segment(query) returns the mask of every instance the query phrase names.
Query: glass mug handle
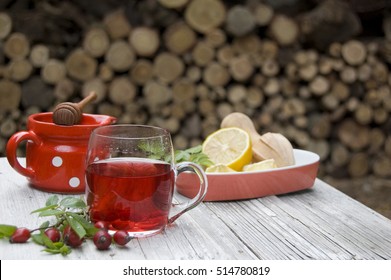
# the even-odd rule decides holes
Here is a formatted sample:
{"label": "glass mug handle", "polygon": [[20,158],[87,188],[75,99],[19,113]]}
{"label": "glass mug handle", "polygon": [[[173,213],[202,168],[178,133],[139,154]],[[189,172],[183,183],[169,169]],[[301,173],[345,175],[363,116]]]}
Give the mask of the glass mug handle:
{"label": "glass mug handle", "polygon": [[176,165],[177,174],[175,175],[178,176],[183,172],[190,171],[197,174],[199,178],[200,182],[200,186],[199,191],[195,197],[189,200],[188,205],[183,209],[179,212],[168,219],[168,224],[172,223],[183,214],[188,211],[192,209],[198,205],[202,202],[207,192],[208,187],[208,183],[207,178],[202,168],[198,165],[194,163],[190,162],[183,162]]}

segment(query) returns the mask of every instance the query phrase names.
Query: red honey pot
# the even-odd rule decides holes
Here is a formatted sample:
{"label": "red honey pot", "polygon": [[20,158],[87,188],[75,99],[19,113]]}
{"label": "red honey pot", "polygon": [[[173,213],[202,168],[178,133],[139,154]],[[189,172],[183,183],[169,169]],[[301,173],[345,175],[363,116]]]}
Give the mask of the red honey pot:
{"label": "red honey pot", "polygon": [[[15,170],[26,177],[33,187],[43,191],[61,193],[84,193],[85,189],[85,160],[89,138],[92,131],[98,127],[112,124],[116,122],[116,118],[104,115],[87,114],[83,114],[80,124],[69,126],[65,126],[54,124],[52,119],[53,113],[49,112],[47,113],[40,113],[29,116],[27,126],[28,131],[20,131],[11,136],[7,144],[6,151],[8,161]],[[17,156],[17,148],[22,141],[27,141],[26,148],[26,168],[19,163]]]}

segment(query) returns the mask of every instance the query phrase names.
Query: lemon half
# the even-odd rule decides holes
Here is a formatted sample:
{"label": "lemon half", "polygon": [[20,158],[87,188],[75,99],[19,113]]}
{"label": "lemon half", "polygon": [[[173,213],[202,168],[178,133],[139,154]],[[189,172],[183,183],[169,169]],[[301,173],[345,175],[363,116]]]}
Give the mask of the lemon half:
{"label": "lemon half", "polygon": [[208,173],[223,173],[232,172],[236,172],[236,171],[229,167],[225,165],[221,164],[216,164],[218,165],[209,166],[211,167],[206,168],[205,172]]}
{"label": "lemon half", "polygon": [[243,167],[251,162],[252,158],[252,154],[251,143],[249,134],[245,131],[239,128],[233,127],[220,129],[209,135],[203,143],[202,148],[202,152],[208,156],[212,162],[216,165],[220,164],[225,165],[230,168],[237,171],[241,171]]}
{"label": "lemon half", "polygon": [[259,171],[271,169],[276,168],[277,166],[274,159],[267,159],[262,161],[250,164],[247,165],[243,167],[243,171]]}

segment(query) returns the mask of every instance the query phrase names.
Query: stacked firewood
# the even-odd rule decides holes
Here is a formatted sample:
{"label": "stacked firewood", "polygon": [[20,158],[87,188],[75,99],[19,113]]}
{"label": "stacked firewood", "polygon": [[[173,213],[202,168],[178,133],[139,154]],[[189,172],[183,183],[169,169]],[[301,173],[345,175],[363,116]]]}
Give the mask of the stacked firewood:
{"label": "stacked firewood", "polygon": [[[219,128],[220,121],[228,114],[235,111],[242,112],[250,116],[261,133],[269,131],[280,132],[292,141],[294,147],[313,151],[319,154],[323,163],[321,173],[337,177],[359,177],[371,174],[384,178],[391,178],[391,77],[385,49],[391,38],[379,38],[367,41],[359,39],[360,23],[353,10],[342,1],[328,0],[296,16],[287,15],[261,0],[241,1],[199,0],[142,1],[130,10],[123,7],[106,13],[103,18],[84,27],[79,44],[66,51],[53,50],[53,46],[30,39],[29,35],[14,29],[12,17],[6,12],[0,12],[0,155],[4,157],[6,140],[15,132],[26,128],[26,118],[32,113],[52,110],[57,103],[65,101],[77,102],[93,90],[98,94],[97,100],[87,108],[87,112],[116,116],[119,123],[149,124],[168,128],[172,134],[175,148],[180,149],[200,144],[208,134]],[[391,25],[390,20],[384,20],[384,26]]]}

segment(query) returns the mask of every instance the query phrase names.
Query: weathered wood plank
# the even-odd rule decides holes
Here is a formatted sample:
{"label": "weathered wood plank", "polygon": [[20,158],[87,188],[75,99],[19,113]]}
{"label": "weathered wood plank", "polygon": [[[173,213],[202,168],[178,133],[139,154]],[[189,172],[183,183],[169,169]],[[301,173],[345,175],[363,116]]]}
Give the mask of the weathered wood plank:
{"label": "weathered wood plank", "polygon": [[313,189],[293,194],[278,196],[272,196],[256,200],[218,204],[208,202],[207,206],[220,217],[224,218],[225,224],[236,231],[238,235],[243,237],[243,241],[251,248],[258,248],[254,252],[259,258],[274,259],[370,259],[391,259],[391,235],[390,231],[391,221],[319,180],[317,180]]}
{"label": "weathered wood plank", "polygon": [[[109,251],[97,251],[90,241],[71,253],[66,259],[224,259],[366,259],[391,259],[391,221],[318,179],[313,188],[308,190],[291,194],[239,201],[219,202],[207,202],[185,214],[161,234],[148,238],[132,240],[126,248],[111,247]],[[50,194],[39,191],[29,187],[26,179],[11,168],[5,158],[0,158],[0,223],[34,228],[42,222],[37,216],[28,214],[33,210],[42,206]],[[5,240],[0,240],[0,259],[63,259],[63,256],[49,255],[40,251],[40,247],[30,242],[26,244],[10,244]]]}

